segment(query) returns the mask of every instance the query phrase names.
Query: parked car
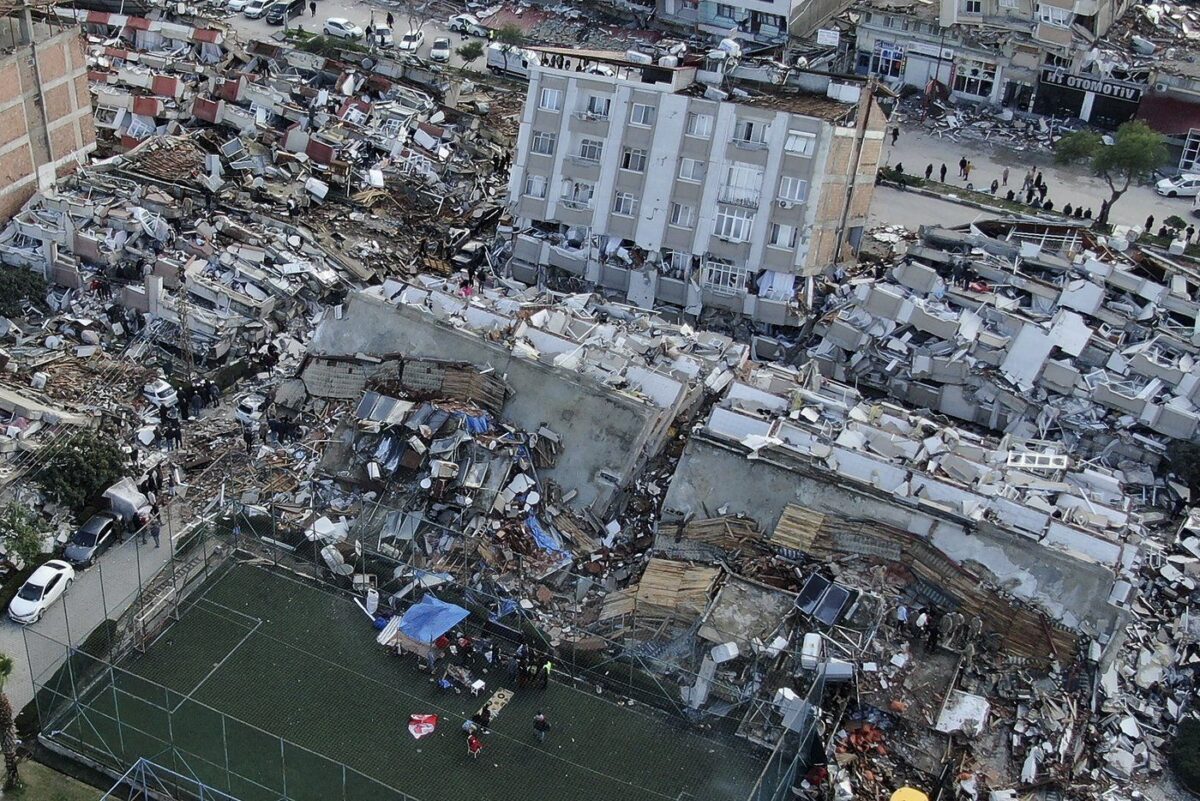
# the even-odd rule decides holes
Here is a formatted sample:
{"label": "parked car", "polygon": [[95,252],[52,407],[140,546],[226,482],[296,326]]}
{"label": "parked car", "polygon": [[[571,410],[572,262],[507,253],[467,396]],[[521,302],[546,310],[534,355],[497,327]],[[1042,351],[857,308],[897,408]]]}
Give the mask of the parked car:
{"label": "parked car", "polygon": [[274,0],[250,0],[243,12],[245,17],[251,19],[256,19],[263,16],[274,5]]}
{"label": "parked car", "polygon": [[372,35],[374,39],[376,47],[383,49],[391,49],[395,43],[392,29],[386,26],[379,26],[374,29]]}
{"label": "parked car", "polygon": [[1156,183],[1156,193],[1168,197],[1192,197],[1200,195],[1200,175],[1192,174],[1184,174],[1170,178],[1165,178]]}
{"label": "parked car", "polygon": [[272,5],[266,16],[266,22],[269,24],[283,24],[288,19],[302,16],[306,7],[306,0],[280,0]]}
{"label": "parked car", "polygon": [[262,395],[250,394],[243,397],[239,402],[235,411],[235,416],[244,426],[257,426],[262,420],[266,412],[267,400]]}
{"label": "parked car", "polygon": [[59,599],[74,580],[75,571],[67,562],[59,560],[50,560],[37,568],[21,587],[10,603],[8,611],[10,618],[17,623],[26,624],[36,623],[53,603]]}
{"label": "parked car", "polygon": [[122,523],[112,514],[102,511],[88,519],[74,534],[64,549],[63,555],[64,560],[75,566],[84,566],[92,564],[99,555],[110,546],[115,539]]}
{"label": "parked car", "polygon": [[450,18],[448,25],[448,30],[469,35],[485,37],[488,35],[488,28],[482,25],[475,16],[468,14],[458,14]]}
{"label": "parked car", "polygon": [[174,406],[178,400],[178,396],[174,387],[164,380],[159,379],[145,385],[143,389],[143,394],[153,405],[163,408]]}
{"label": "parked car", "polygon": [[452,49],[450,39],[445,37],[434,38],[429,54],[430,59],[437,62],[449,62]]}
{"label": "parked car", "polygon": [[352,40],[357,40],[363,38],[364,32],[362,28],[345,18],[335,17],[331,17],[325,21],[323,29],[324,34],[331,37]]}
{"label": "parked car", "polygon": [[424,41],[424,31],[419,30],[411,30],[404,34],[401,38],[398,45],[398,50],[416,53]]}
{"label": "parked car", "polygon": [[230,0],[226,6],[226,7],[230,12],[239,13],[245,10],[250,0]]}

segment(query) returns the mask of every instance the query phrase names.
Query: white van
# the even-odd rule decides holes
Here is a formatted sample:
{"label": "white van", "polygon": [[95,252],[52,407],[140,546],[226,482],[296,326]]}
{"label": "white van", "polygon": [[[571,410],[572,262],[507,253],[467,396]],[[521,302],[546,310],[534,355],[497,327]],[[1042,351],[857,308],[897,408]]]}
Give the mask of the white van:
{"label": "white van", "polygon": [[495,74],[506,74],[526,79],[529,79],[529,65],[534,64],[540,64],[538,56],[535,52],[512,46],[494,42],[487,47],[487,68]]}

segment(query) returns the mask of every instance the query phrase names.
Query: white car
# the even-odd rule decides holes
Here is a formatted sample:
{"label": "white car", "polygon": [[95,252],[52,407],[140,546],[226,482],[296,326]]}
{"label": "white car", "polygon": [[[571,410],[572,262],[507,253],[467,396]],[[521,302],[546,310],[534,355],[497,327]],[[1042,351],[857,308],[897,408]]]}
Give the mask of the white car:
{"label": "white car", "polygon": [[386,26],[381,26],[373,29],[372,36],[376,46],[381,49],[391,49],[395,44],[392,30]]}
{"label": "white car", "polygon": [[448,62],[451,54],[451,44],[450,39],[443,37],[434,39],[429,52],[429,58],[434,61],[439,62]]}
{"label": "white car", "polygon": [[398,50],[416,53],[424,41],[424,32],[421,30],[410,30],[399,39]]}
{"label": "white car", "polygon": [[363,38],[364,32],[362,28],[345,18],[335,17],[327,19],[324,24],[323,31],[325,35],[337,38],[352,40],[357,40]]}
{"label": "white car", "polygon": [[228,10],[235,13],[239,13],[245,10],[250,0],[229,0],[226,6]]}
{"label": "white car", "polygon": [[1200,175],[1192,174],[1183,174],[1175,177],[1163,179],[1156,183],[1156,193],[1168,197],[1191,197],[1200,195]]}
{"label": "white car", "polygon": [[250,394],[243,397],[239,402],[235,411],[236,418],[245,426],[257,427],[265,415],[267,400],[262,395]]}
{"label": "white car", "polygon": [[470,35],[487,37],[488,33],[488,29],[480,23],[478,19],[474,16],[469,14],[459,14],[450,18],[448,25],[448,30],[459,33],[464,33]]}
{"label": "white car", "polygon": [[145,385],[143,389],[143,395],[154,405],[161,408],[165,408],[173,406],[178,402],[178,396],[176,390],[165,380],[159,379]]}
{"label": "white car", "polygon": [[17,623],[26,624],[36,623],[53,603],[61,597],[73,581],[75,576],[75,571],[67,562],[59,560],[50,560],[35,570],[18,591],[10,603],[8,611],[10,618]]}
{"label": "white car", "polygon": [[245,17],[251,19],[255,19],[264,16],[273,4],[274,0],[250,0],[243,12]]}

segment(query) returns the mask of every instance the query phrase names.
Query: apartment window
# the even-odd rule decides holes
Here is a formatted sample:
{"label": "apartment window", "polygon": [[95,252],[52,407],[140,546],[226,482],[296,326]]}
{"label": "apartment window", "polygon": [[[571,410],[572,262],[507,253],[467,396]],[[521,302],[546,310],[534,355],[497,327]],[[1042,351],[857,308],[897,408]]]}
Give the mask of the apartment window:
{"label": "apartment window", "polygon": [[655,117],[655,108],[649,105],[636,103],[632,105],[631,116],[631,124],[641,126],[649,126],[653,125]]}
{"label": "apartment window", "polygon": [[623,216],[632,216],[636,205],[636,199],[634,195],[630,193],[621,192],[616,194],[613,209],[613,214]]}
{"label": "apartment window", "polygon": [[763,169],[752,165],[736,163],[727,167],[724,184],[719,194],[719,199],[723,202],[748,205],[757,205],[763,181]]}
{"label": "apartment window", "polygon": [[964,14],[982,14],[982,0],[964,0],[963,7]]}
{"label": "apartment window", "polygon": [[557,112],[561,111],[563,94],[561,90],[550,88],[542,88],[540,91],[539,104],[539,109]]}
{"label": "apartment window", "polygon": [[156,133],[155,127],[139,119],[133,119],[129,125],[126,132],[129,137],[133,139],[140,140],[144,139]]}
{"label": "apartment window", "polygon": [[686,279],[695,257],[684,251],[665,249],[662,254],[662,274],[668,277],[679,279]]}
{"label": "apartment window", "polygon": [[1057,27],[1066,28],[1070,26],[1072,20],[1073,14],[1070,10],[1042,4],[1038,4],[1038,11],[1039,19],[1044,23]]}
{"label": "apartment window", "polygon": [[641,149],[629,148],[625,148],[622,155],[621,169],[628,170],[641,173],[645,172],[646,164],[646,151]]}
{"label": "apartment window", "polygon": [[705,162],[688,158],[683,158],[681,162],[679,177],[684,180],[693,181],[703,181],[705,172]]}
{"label": "apartment window", "polygon": [[583,208],[590,208],[594,191],[594,185],[589,182],[568,179],[563,182],[563,202],[570,207]]}
{"label": "apartment window", "polygon": [[535,132],[533,135],[530,148],[533,153],[544,155],[553,155],[555,150],[557,135],[553,133],[545,132]]}
{"label": "apartment window", "polygon": [[794,226],[783,224],[773,223],[770,228],[769,241],[769,245],[774,247],[790,249],[795,249],[798,239],[798,229]]}
{"label": "apartment window", "polygon": [[996,65],[964,58],[956,66],[953,90],[962,93],[986,98],[991,96],[996,76]]}
{"label": "apartment window", "polygon": [[611,98],[593,95],[589,97],[587,105],[587,113],[592,116],[604,119],[608,119],[611,105]]}
{"label": "apartment window", "polygon": [[785,150],[790,154],[808,157],[812,156],[815,149],[815,135],[795,130],[789,131],[785,144]]}
{"label": "apartment window", "polygon": [[687,117],[686,132],[688,136],[703,138],[708,138],[711,136],[713,124],[713,116],[708,114],[688,113]]}
{"label": "apartment window", "polygon": [[1001,8],[1014,9],[1019,8],[1019,0],[999,0],[999,5]]}
{"label": "apartment window", "polygon": [[593,162],[598,162],[601,158],[603,147],[603,142],[599,140],[589,139],[581,139],[578,156],[582,160]]}
{"label": "apartment window", "polygon": [[736,242],[743,242],[748,241],[752,233],[754,217],[753,211],[747,209],[734,207],[720,207],[717,213],[714,234],[720,238]]}
{"label": "apartment window", "polygon": [[735,126],[734,139],[736,141],[748,144],[762,144],[766,137],[767,125],[759,121],[743,120],[739,120]]}
{"label": "apartment window", "polygon": [[677,203],[671,203],[670,224],[682,228],[693,228],[695,220],[695,210],[693,206]]}
{"label": "apartment window", "polygon": [[744,292],[747,273],[745,268],[736,266],[729,260],[709,257],[706,262],[703,282],[705,287],[720,292]]}
{"label": "apartment window", "polygon": [[732,20],[736,20],[736,9],[733,5],[717,3],[715,9],[715,16],[721,18]]}
{"label": "apartment window", "polygon": [[794,203],[802,203],[807,199],[808,181],[789,176],[784,176],[780,181],[779,198],[781,201]]}
{"label": "apartment window", "polygon": [[547,180],[545,176],[535,175],[526,175],[524,193],[527,196],[540,199],[545,199],[547,192]]}

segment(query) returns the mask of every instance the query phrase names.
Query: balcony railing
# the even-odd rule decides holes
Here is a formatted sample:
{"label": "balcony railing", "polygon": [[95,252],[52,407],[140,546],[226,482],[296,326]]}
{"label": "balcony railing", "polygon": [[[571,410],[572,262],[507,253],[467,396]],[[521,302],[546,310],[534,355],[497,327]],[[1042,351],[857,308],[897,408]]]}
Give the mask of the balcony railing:
{"label": "balcony railing", "polygon": [[718,198],[720,202],[748,208],[758,208],[760,199],[760,195],[757,191],[727,187],[722,187],[719,192]]}
{"label": "balcony railing", "polygon": [[768,148],[767,142],[741,139],[733,139],[733,144],[738,148],[750,150],[761,150]]}
{"label": "balcony railing", "polygon": [[568,208],[576,210],[590,210],[593,208],[591,199],[583,200],[577,199],[570,196],[561,196],[560,203]]}
{"label": "balcony railing", "polygon": [[609,114],[585,110],[575,111],[572,116],[578,119],[589,121],[609,121]]}

